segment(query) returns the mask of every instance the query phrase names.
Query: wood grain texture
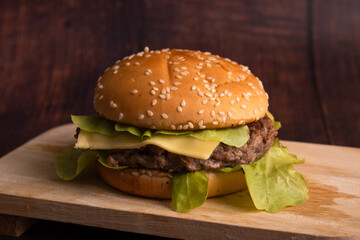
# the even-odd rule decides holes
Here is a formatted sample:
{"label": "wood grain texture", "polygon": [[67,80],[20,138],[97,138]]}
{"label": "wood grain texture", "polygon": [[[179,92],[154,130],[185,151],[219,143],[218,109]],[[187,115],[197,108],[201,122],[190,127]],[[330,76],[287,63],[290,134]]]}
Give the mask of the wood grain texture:
{"label": "wood grain texture", "polygon": [[330,142],[334,144],[356,146],[360,143],[360,38],[360,2],[355,0],[342,1],[340,5],[338,1],[325,1],[317,0],[313,2],[313,42],[314,60],[317,86],[320,96],[322,108],[325,118]]}
{"label": "wood grain texture", "polygon": [[93,114],[92,100],[93,88],[97,79],[107,67],[119,58],[140,50],[147,45],[152,49],[168,47],[206,50],[235,60],[248,66],[263,82],[270,96],[270,109],[283,124],[280,134],[281,139],[335,144],[360,147],[360,105],[359,58],[360,54],[359,19],[359,2],[355,0],[336,1],[332,0],[280,1],[252,0],[197,1],[163,0],[106,1],[66,0],[60,2],[40,0],[31,1],[21,0],[2,0],[0,4],[0,129],[0,157],[45,130],[70,121],[69,114]]}
{"label": "wood grain texture", "polygon": [[284,141],[283,143],[289,147],[290,152],[307,157],[307,163],[296,165],[296,169],[303,174],[309,185],[310,200],[302,205],[286,209],[276,214],[256,210],[247,191],[210,199],[202,206],[187,213],[178,213],[171,210],[171,201],[148,199],[122,193],[108,186],[98,177],[94,168],[89,168],[75,180],[68,182],[59,179],[56,175],[54,167],[55,158],[61,149],[74,143],[72,135],[76,128],[70,124],[55,128],[41,135],[23,146],[0,159],[0,213],[9,214],[107,228],[168,237],[191,239],[220,239],[224,237],[240,236],[245,239],[263,239],[265,234],[268,239],[291,238],[301,238],[314,239],[319,237],[336,238],[359,237],[360,219],[360,179],[358,174],[360,153],[360,149]]}

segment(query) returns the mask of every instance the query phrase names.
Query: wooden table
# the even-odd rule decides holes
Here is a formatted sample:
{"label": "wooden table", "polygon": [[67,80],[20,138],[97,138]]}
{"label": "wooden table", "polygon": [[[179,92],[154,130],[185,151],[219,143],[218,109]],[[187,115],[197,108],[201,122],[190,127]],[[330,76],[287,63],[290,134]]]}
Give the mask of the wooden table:
{"label": "wooden table", "polygon": [[[92,104],[93,90],[97,79],[110,64],[123,57],[142,50],[147,45],[150,49],[173,48],[199,49],[230,58],[249,67],[262,80],[270,98],[270,110],[283,125],[279,135],[281,139],[360,147],[360,1],[354,0],[262,1],[211,0],[207,1],[84,1],[48,1],[2,0],[0,7],[0,157],[44,131],[55,126],[70,122],[70,114],[89,114],[94,112]],[[27,239],[57,239],[90,236],[116,238],[120,235],[126,238],[147,239],[151,236],[59,223],[41,221],[20,238]],[[1,235],[0,239],[12,239]]]}

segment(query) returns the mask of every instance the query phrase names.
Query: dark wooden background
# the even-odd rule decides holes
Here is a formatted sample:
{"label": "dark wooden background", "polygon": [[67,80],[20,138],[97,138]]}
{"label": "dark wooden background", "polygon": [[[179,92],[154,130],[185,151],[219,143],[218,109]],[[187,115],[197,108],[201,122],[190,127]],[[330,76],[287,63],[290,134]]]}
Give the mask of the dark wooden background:
{"label": "dark wooden background", "polygon": [[[360,147],[360,0],[332,0],[282,1],[252,0],[241,1],[233,0],[191,0],[79,1],[52,1],[0,0],[0,157],[44,131],[58,125],[70,122],[70,114],[89,114],[93,112],[92,102],[93,90],[97,79],[107,67],[118,59],[149,46],[150,49],[171,48],[180,48],[205,50],[234,60],[248,66],[263,82],[270,97],[270,110],[283,125],[280,134],[281,139]],[[121,236],[132,239],[149,238],[145,236],[59,223],[41,222],[21,238],[26,239],[45,239],[80,238],[85,233],[95,236],[113,238]]]}

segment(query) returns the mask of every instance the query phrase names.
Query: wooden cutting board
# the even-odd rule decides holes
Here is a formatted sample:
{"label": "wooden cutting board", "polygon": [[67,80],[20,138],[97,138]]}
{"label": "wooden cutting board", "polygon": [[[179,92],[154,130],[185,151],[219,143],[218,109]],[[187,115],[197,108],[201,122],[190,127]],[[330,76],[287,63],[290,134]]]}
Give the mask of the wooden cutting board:
{"label": "wooden cutting board", "polygon": [[245,239],[316,238],[320,237],[337,238],[360,238],[360,149],[316,144],[282,141],[291,152],[307,159],[306,163],[294,167],[303,174],[308,183],[310,200],[301,206],[288,208],[279,213],[273,214],[255,210],[247,191],[207,200],[203,206],[187,213],[178,213],[171,210],[171,202],[166,200],[156,200],[137,197],[122,193],[108,186],[99,179],[93,167],[86,169],[84,173],[75,180],[67,182],[58,178],[55,171],[55,157],[63,147],[74,144],[74,126],[70,124],[52,129],[37,137],[0,159],[0,213],[5,214],[73,223],[168,237],[194,239],[215,239],[240,238]]}

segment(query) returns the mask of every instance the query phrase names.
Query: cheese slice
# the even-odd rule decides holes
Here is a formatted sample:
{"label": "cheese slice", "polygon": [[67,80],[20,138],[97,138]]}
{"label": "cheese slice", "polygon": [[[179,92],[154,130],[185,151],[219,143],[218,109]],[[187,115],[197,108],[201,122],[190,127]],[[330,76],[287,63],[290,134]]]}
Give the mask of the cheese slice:
{"label": "cheese slice", "polygon": [[170,152],[181,155],[202,159],[208,159],[220,142],[218,141],[204,141],[192,137],[186,136],[157,135],[142,141],[137,137],[129,133],[125,132],[115,136],[106,136],[101,134],[88,132],[83,130],[80,130],[77,143],[75,144],[75,148],[88,149],[98,149],[102,150],[117,149],[134,149],[142,147],[146,145],[156,145]]}

